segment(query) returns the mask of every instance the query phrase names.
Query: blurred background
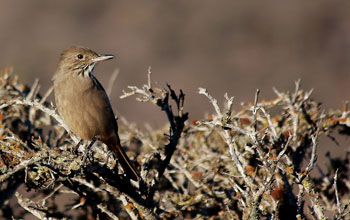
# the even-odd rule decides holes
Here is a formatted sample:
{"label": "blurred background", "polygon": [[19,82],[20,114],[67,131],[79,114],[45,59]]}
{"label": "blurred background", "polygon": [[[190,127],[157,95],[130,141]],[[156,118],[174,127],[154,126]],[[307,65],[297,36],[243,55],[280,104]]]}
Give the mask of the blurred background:
{"label": "blurred background", "polygon": [[[341,108],[345,101],[349,100],[350,90],[350,1],[313,1],[237,1],[227,0],[217,1],[201,0],[121,1],[95,0],[73,1],[69,0],[51,1],[33,0],[29,1],[17,0],[6,1],[2,0],[0,4],[0,69],[11,66],[20,79],[31,86],[36,78],[40,79],[42,95],[52,84],[51,79],[55,71],[59,56],[62,50],[73,45],[80,45],[88,47],[100,53],[113,54],[118,58],[99,65],[95,68],[95,75],[106,88],[111,75],[116,68],[121,69],[113,88],[111,99],[115,112],[126,117],[128,121],[137,123],[141,129],[146,122],[155,127],[163,126],[166,121],[165,115],[152,105],[137,102],[134,97],[122,100],[118,98],[129,85],[142,86],[147,80],[147,67],[152,66],[152,79],[162,87],[169,83],[176,90],[182,89],[186,95],[185,106],[190,115],[190,120],[203,118],[206,114],[214,111],[206,97],[198,94],[198,87],[205,87],[222,105],[224,92],[235,97],[234,109],[239,110],[241,102],[253,101],[257,87],[261,90],[260,98],[270,99],[275,97],[272,86],[282,91],[294,91],[294,80],[301,79],[303,89],[308,90],[314,88],[313,98],[323,103],[321,108]],[[340,155],[344,152],[344,148],[331,148],[336,145],[327,138],[322,139],[321,156],[327,150]],[[344,145],[349,147],[349,140],[343,140]]]}
{"label": "blurred background", "polygon": [[183,0],[175,1],[166,0],[158,1],[113,1],[101,0],[67,1],[42,1],[36,0],[28,1],[13,0],[0,2],[0,69],[11,66],[22,81],[31,85],[38,77],[42,86],[41,93],[45,92],[52,83],[51,78],[55,71],[60,52],[71,45],[80,45],[88,47],[100,53],[113,54],[118,58],[98,65],[94,74],[106,88],[111,74],[117,68],[121,69],[110,97],[115,111],[141,127],[147,122],[157,128],[165,123],[165,115],[152,105],[139,103],[133,98],[120,100],[119,97],[128,85],[142,86],[147,81],[147,68],[152,65],[152,78],[164,88],[168,82],[175,90],[182,89],[186,95],[185,106],[190,115],[190,119],[200,119],[214,110],[207,99],[197,93],[199,87],[204,87],[222,103],[224,92],[235,97],[234,109],[240,109],[240,103],[253,100],[257,88],[261,89],[261,98],[269,99],[275,97],[272,86],[282,91],[294,90],[294,81],[300,78],[304,89],[309,90],[314,88],[313,98],[323,103],[322,108],[341,108],[345,100],[349,100],[350,88],[350,1],[337,2],[322,0],[316,2],[294,1],[285,2],[273,1],[219,1],[196,0],[192,1]]}

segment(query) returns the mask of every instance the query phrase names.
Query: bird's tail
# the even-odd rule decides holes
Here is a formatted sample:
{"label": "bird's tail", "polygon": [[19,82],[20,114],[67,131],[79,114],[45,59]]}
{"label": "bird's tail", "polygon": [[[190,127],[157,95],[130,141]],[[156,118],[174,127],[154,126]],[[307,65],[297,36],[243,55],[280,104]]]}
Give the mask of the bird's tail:
{"label": "bird's tail", "polygon": [[127,176],[131,179],[137,181],[139,181],[140,177],[136,169],[125,152],[122,148],[119,143],[115,144],[108,145],[108,146],[115,154],[117,156],[118,160]]}

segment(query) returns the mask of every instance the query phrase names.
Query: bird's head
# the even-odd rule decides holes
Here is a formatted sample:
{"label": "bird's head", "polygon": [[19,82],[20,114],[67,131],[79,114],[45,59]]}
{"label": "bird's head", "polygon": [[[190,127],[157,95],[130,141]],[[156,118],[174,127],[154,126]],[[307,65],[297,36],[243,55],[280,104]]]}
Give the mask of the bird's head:
{"label": "bird's head", "polygon": [[88,48],[84,47],[77,46],[73,46],[69,48],[64,50],[61,54],[61,55],[58,66],[58,71],[65,72],[71,72],[71,73],[80,75],[81,74],[85,77],[91,77],[92,72],[96,64],[99,62],[107,60],[114,58],[114,56],[112,55],[101,55],[95,52]]}

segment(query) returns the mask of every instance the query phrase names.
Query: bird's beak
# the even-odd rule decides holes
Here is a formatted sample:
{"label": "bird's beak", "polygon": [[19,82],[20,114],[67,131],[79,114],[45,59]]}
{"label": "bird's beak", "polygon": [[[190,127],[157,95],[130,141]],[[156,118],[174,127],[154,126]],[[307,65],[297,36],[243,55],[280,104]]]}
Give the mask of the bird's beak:
{"label": "bird's beak", "polygon": [[111,59],[115,58],[114,57],[114,55],[99,55],[99,57],[94,58],[93,57],[92,62],[95,63]]}

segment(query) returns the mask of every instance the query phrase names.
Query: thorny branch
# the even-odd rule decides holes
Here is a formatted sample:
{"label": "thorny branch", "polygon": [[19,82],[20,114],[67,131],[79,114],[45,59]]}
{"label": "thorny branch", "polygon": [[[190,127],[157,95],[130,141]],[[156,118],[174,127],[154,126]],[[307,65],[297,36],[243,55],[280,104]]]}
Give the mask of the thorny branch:
{"label": "thorny branch", "polygon": [[[310,96],[312,91],[303,94],[300,88],[300,80],[296,82],[296,89],[292,95],[274,90],[278,96],[277,100],[258,102],[259,89],[257,91],[254,102],[249,109],[250,113],[244,110],[232,116],[229,108],[230,114],[226,114],[220,108],[216,99],[210,95],[206,89],[200,88],[199,93],[205,95],[213,105],[215,112],[210,119],[197,122],[198,130],[205,131],[202,126],[208,126],[208,131],[215,130],[222,136],[228,147],[232,159],[240,174],[241,181],[237,182],[233,181],[235,192],[245,195],[241,201],[243,207],[247,207],[251,211],[242,217],[245,219],[260,219],[262,214],[267,210],[261,210],[261,203],[264,201],[262,195],[270,192],[274,200],[280,203],[287,201],[290,203],[282,206],[290,206],[289,212],[295,209],[295,217],[300,216],[303,202],[301,202],[305,191],[309,193],[313,209],[318,219],[325,218],[324,211],[320,205],[309,175],[315,164],[317,157],[317,138],[321,131],[317,124],[321,124],[325,117],[323,111],[318,118],[312,116],[307,108],[313,106],[318,107],[310,101]],[[304,154],[294,157],[298,160],[293,160],[291,155],[296,154],[300,149],[305,150],[310,149],[310,158],[309,163],[303,172],[298,172],[300,161]],[[272,108],[277,105],[282,105],[288,106],[283,108],[289,110],[283,118],[277,118],[273,120],[267,108]],[[297,201],[293,198],[283,198],[293,196],[292,187],[285,181],[294,181],[299,187],[300,193]],[[305,124],[303,116],[313,127],[309,129],[303,134],[300,126]],[[252,152],[260,165],[252,164],[252,160],[247,160],[245,155],[251,154],[247,152]],[[248,125],[247,129],[237,126],[236,118]],[[226,106],[232,106],[232,102],[233,98],[229,99],[225,93]],[[242,141],[240,136],[235,135],[235,133],[244,134],[245,138]],[[299,142],[303,140],[308,140],[311,144]],[[294,149],[289,147],[301,144],[300,146]],[[283,197],[277,196],[278,193],[285,193]],[[280,174],[284,179],[282,184],[280,178]],[[263,177],[259,176],[259,172],[264,173]],[[280,126],[287,126],[283,131]],[[238,184],[242,184],[246,187],[243,188]],[[283,215],[280,211],[274,214],[278,214]],[[298,212],[294,207],[299,207]]]}
{"label": "thorny branch", "polygon": [[[179,95],[177,95],[170,85],[167,85],[168,89],[166,90],[162,90],[153,88],[150,80],[151,76],[151,70],[149,67],[148,76],[148,84],[143,86],[143,90],[136,87],[128,87],[132,91],[128,93],[123,91],[124,94],[120,98],[125,98],[134,95],[139,95],[138,100],[143,102],[146,101],[151,102],[155,104],[160,107],[166,114],[168,120],[170,124],[170,128],[168,136],[169,143],[165,147],[165,158],[160,160],[160,167],[159,165],[158,170],[157,179],[152,180],[153,184],[150,187],[149,193],[146,200],[151,202],[158,187],[159,182],[165,171],[168,166],[177,146],[185,125],[185,122],[188,118],[188,113],[183,113],[183,108],[185,96],[181,89]],[[178,115],[174,115],[172,108],[169,102],[169,95],[174,102],[176,103]]]}
{"label": "thorny branch", "polygon": [[[147,132],[143,132],[123,117],[119,117],[120,127],[120,135],[125,145],[135,154],[141,170],[142,180],[138,183],[129,180],[119,172],[111,155],[99,141],[93,145],[90,154],[85,158],[82,150],[72,151],[80,140],[67,134],[68,131],[56,111],[46,101],[53,89],[49,89],[42,98],[39,93],[40,86],[37,79],[30,88],[19,83],[17,78],[8,69],[0,73],[0,202],[2,206],[0,216],[4,218],[23,218],[23,212],[17,215],[15,203],[22,207],[29,213],[41,219],[64,219],[79,215],[80,218],[113,219],[259,219],[326,219],[328,212],[336,219],[346,219],[350,216],[349,197],[349,151],[342,157],[334,159],[330,153],[323,158],[318,152],[322,134],[335,140],[331,132],[337,130],[344,135],[350,135],[350,112],[346,103],[340,111],[327,111],[320,109],[320,105],[311,99],[312,90],[308,92],[301,90],[300,80],[295,83],[296,89],[291,93],[274,90],[277,96],[274,100],[264,100],[258,90],[253,101],[242,105],[240,111],[234,111],[234,98],[224,94],[224,104],[222,108],[216,99],[204,88],[199,90],[214,107],[214,113],[201,120],[195,120],[185,125],[188,115],[183,108],[185,96],[181,90],[178,94],[169,86],[161,89],[153,86],[149,68],[147,84],[140,88],[133,85],[122,97],[137,96],[137,101],[150,102],[161,108],[169,122],[166,129],[155,130],[148,125]],[[56,205],[57,197],[67,194],[74,198],[73,202],[60,208]],[[21,183],[38,197],[30,197],[22,195],[17,190]],[[328,162],[328,167],[322,170],[316,161]],[[313,177],[314,168],[318,169],[320,177]],[[110,81],[109,90],[117,74],[115,72]],[[83,143],[81,149],[89,143]],[[11,198],[16,202],[9,202]]]}
{"label": "thorny branch", "polygon": [[[31,166],[42,166],[48,168],[53,175],[52,177],[59,181],[63,181],[64,185],[70,188],[82,196],[79,192],[79,187],[76,183],[89,188],[96,193],[101,193],[94,184],[84,181],[84,176],[89,176],[99,182],[100,189],[113,195],[117,198],[120,196],[114,193],[118,191],[124,195],[123,204],[128,205],[127,199],[134,204],[140,215],[147,219],[154,219],[158,217],[153,211],[156,205],[153,200],[154,193],[157,191],[158,184],[166,169],[175,150],[184,127],[184,124],[188,117],[188,113],[183,113],[184,95],[181,90],[178,97],[168,84],[168,90],[151,88],[150,70],[149,69],[148,84],[141,89],[136,89],[149,96],[148,100],[158,105],[166,114],[171,126],[170,128],[169,141],[165,148],[165,159],[163,159],[158,168],[158,178],[152,186],[141,180],[139,188],[124,178],[110,179],[105,173],[110,173],[114,176],[107,167],[101,169],[100,165],[94,161],[86,162],[84,157],[72,155],[68,158],[61,157],[65,161],[58,162],[60,155],[50,152],[54,150],[43,146],[40,141],[41,148],[33,149],[33,153],[37,151],[30,159],[23,159],[20,163],[0,176],[1,183],[5,181],[17,172],[26,169]],[[24,98],[18,98],[2,101],[0,104],[0,110],[11,108],[15,106],[30,106],[30,111],[33,109],[38,109],[52,117],[68,132],[68,129],[55,110],[44,106],[45,103],[38,98],[38,81],[35,81],[33,87],[28,94],[24,94]],[[96,207],[112,219],[118,219],[115,215],[106,209],[107,205],[101,202],[96,204]],[[40,218],[46,217],[46,214],[35,212],[22,203],[22,206],[28,211]],[[173,113],[169,100],[169,96],[173,99],[177,107],[178,115]],[[71,164],[66,172],[61,168],[57,168],[58,164],[65,167],[64,162]],[[139,192],[146,192],[150,192],[144,200]],[[133,211],[127,211],[130,217],[137,218]],[[25,146],[27,145],[19,139],[15,139],[15,141]],[[72,135],[75,144],[80,141]],[[85,203],[75,205],[73,208],[86,204]],[[85,164],[85,167],[79,168],[80,164]],[[48,152],[43,154],[42,149]],[[47,92],[44,98],[47,98],[48,94]],[[104,154],[98,151],[94,152],[97,153]],[[106,159],[105,156],[99,159]],[[107,162],[102,162],[109,166]],[[4,152],[8,152],[5,148]],[[45,162],[48,158],[49,162]],[[20,198],[20,194],[16,197]],[[89,201],[88,197],[89,202],[96,203],[93,201]]]}

